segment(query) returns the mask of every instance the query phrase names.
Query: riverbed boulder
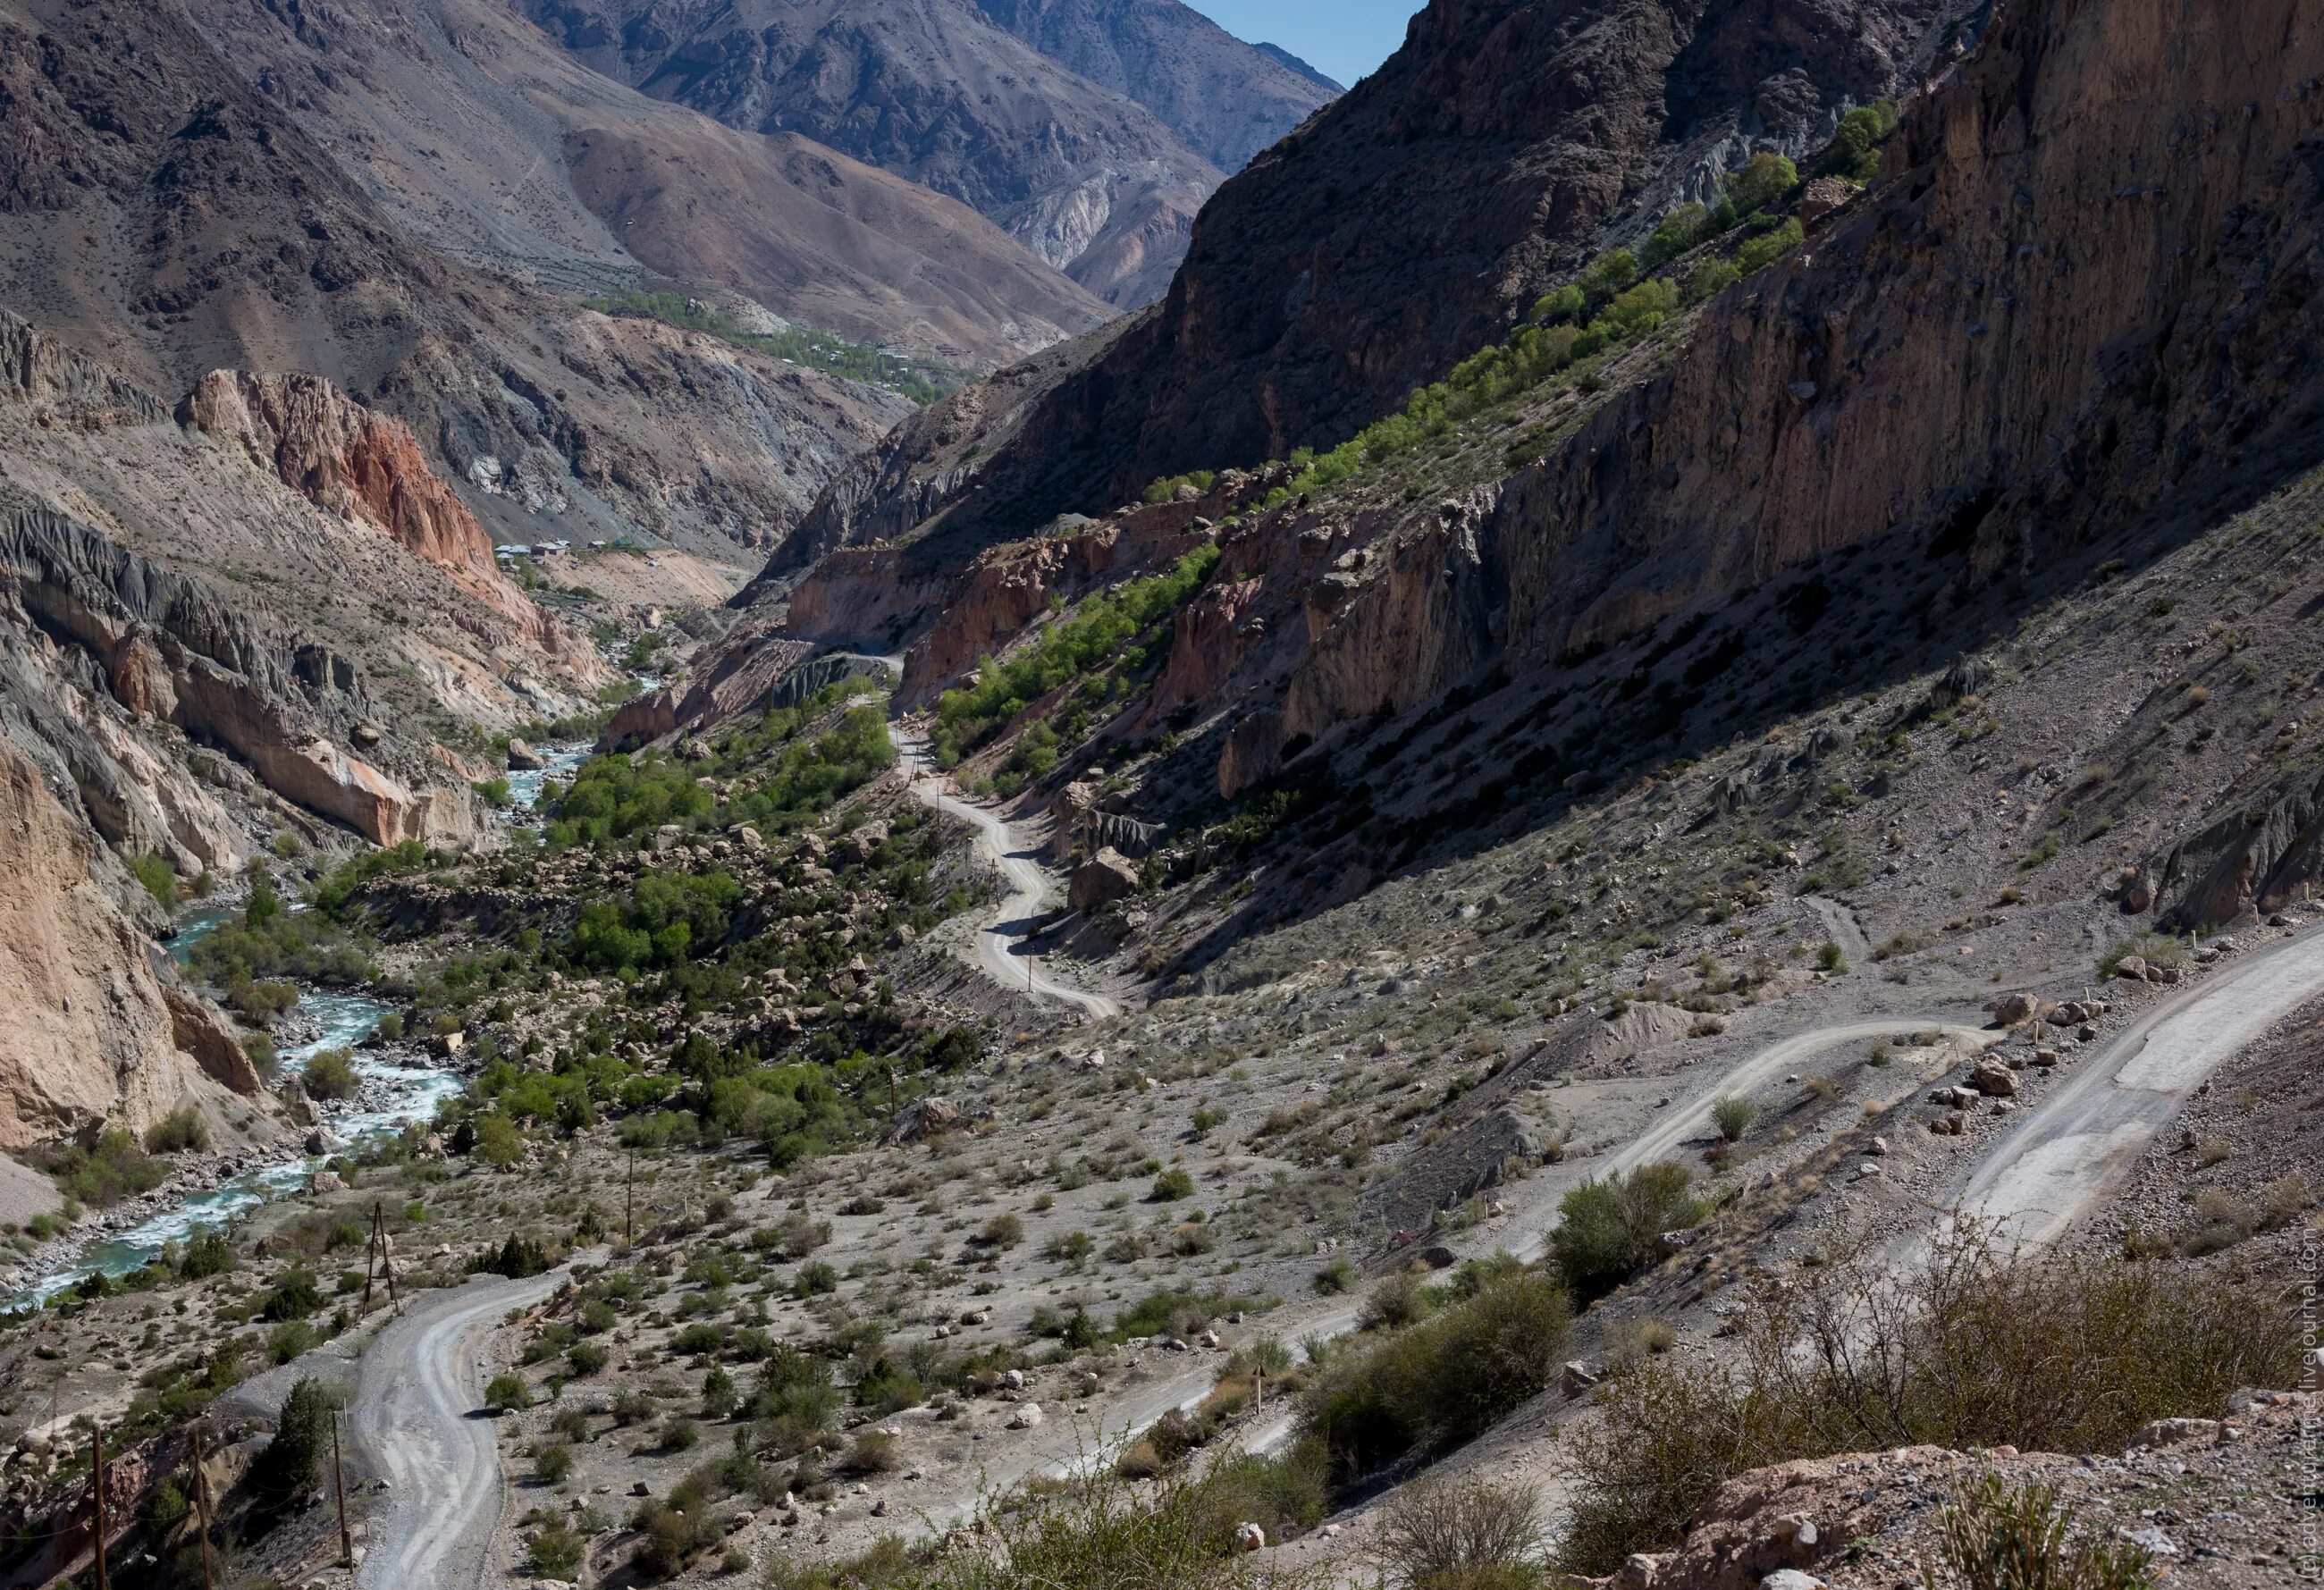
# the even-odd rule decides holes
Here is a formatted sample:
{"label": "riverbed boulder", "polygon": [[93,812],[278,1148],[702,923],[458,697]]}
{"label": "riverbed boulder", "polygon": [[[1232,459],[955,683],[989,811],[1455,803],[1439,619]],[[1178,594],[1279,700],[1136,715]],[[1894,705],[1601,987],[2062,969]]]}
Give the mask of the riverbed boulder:
{"label": "riverbed boulder", "polygon": [[507,766],[511,771],[541,771],[548,766],[545,758],[524,740],[512,738],[507,746]]}

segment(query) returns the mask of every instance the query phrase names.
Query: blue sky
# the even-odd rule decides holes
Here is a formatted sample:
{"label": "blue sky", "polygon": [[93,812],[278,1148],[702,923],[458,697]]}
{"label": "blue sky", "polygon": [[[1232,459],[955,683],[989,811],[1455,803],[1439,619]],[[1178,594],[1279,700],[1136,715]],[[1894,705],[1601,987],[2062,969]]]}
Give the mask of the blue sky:
{"label": "blue sky", "polygon": [[1240,38],[1254,41],[1271,41],[1301,57],[1329,76],[1349,86],[1374,69],[1402,43],[1406,23],[1425,0],[1186,0]]}

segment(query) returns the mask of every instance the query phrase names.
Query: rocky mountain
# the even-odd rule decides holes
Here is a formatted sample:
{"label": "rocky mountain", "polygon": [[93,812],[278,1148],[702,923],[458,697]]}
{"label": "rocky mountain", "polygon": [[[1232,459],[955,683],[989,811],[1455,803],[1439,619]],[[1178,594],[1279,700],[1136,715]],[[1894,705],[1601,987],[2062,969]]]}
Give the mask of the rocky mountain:
{"label": "rocky mountain", "polygon": [[686,108],[650,98],[586,69],[497,0],[365,0],[364,5],[268,5],[260,0],[190,0],[187,13],[205,37],[275,109],[313,137],[407,234],[440,253],[556,287],[603,293],[659,277],[694,289],[723,286],[804,325],[973,370],[1009,362],[1106,318],[1106,308],[963,207],[793,134],[737,133]]}
{"label": "rocky mountain", "polygon": [[1295,58],[1264,45],[1248,45],[1178,0],[978,0],[977,7],[998,26],[1081,76],[1144,106],[1222,171],[1237,171],[1343,89]]}
{"label": "rocky mountain", "polygon": [[[525,14],[582,60],[613,78],[751,133],[795,133],[972,205],[1038,256],[1115,306],[1148,302],[1167,287],[1196,210],[1224,178],[1221,170],[1145,105],[1082,76],[1006,31],[965,0],[521,0]],[[1278,82],[1275,73],[1254,61],[1254,81]]]}
{"label": "rocky mountain", "polygon": [[1231,181],[1203,211],[1185,264],[1165,301],[1065,357],[1053,356],[912,422],[843,474],[776,557],[778,572],[852,539],[890,538],[934,523],[977,541],[1074,510],[1097,512],[1166,474],[1280,458],[1300,446],[1331,447],[1502,333],[1517,312],[1596,247],[1640,234],[1681,200],[1699,198],[1754,150],[1802,155],[1827,137],[1843,109],[1914,87],[1932,63],[1962,47],[1985,8],[1968,0],[1882,0],[1871,5],[1729,0],[1676,5],[1648,0],[1440,0],[1416,18],[1406,44],[1380,70]]}
{"label": "rocky mountain", "polygon": [[[456,487],[486,528],[515,540],[646,536],[723,556],[779,533],[844,461],[910,409],[901,396],[649,318],[596,315],[517,274],[469,262],[475,238],[389,211],[363,171],[408,167],[383,153],[377,169],[346,152],[388,145],[382,126],[444,159],[445,147],[417,129],[468,124],[462,101],[412,98],[432,78],[388,76],[381,41],[331,9],[300,16],[317,58],[300,61],[281,43],[282,66],[224,24],[244,14],[207,6],[231,53],[254,64],[247,82],[180,7],[13,2],[0,11],[0,76],[7,84],[0,297],[33,324],[151,391],[182,393],[217,368],[317,375],[409,424],[432,466]],[[1055,334],[1038,306],[1072,308],[1074,290],[1029,267],[1016,334],[1031,345]],[[577,202],[546,209],[503,250],[530,251],[541,236],[601,225]],[[371,79],[378,91],[334,100],[356,124],[346,128],[317,110],[327,84]],[[925,326],[934,338],[984,317],[969,293]],[[828,196],[844,191],[844,170],[809,160],[796,173]],[[460,80],[512,115],[515,97],[484,85],[471,62]],[[604,142],[582,148],[588,160],[635,159],[654,143],[649,136],[611,154]],[[851,291],[844,271],[826,274],[809,296]],[[888,183],[908,215],[927,216],[927,202]],[[761,178],[785,189],[792,183],[754,155]],[[716,145],[730,136],[695,117],[690,124]],[[562,136],[551,120],[529,128],[537,140]],[[842,205],[831,225],[862,235]],[[919,273],[904,257],[890,282]],[[874,297],[866,317],[890,318]]]}

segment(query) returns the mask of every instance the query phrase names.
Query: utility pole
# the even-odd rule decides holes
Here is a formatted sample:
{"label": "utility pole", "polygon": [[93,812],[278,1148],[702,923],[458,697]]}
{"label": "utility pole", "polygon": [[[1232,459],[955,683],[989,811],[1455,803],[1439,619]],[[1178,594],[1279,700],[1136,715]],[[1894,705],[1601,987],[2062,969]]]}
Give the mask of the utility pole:
{"label": "utility pole", "polygon": [[632,1147],[629,1152],[628,1156],[624,1220],[624,1248],[633,1245],[633,1227],[636,1151]]}
{"label": "utility pole", "polygon": [[1254,1415],[1264,1413],[1264,1369],[1261,1365],[1254,1367]]}
{"label": "utility pole", "polygon": [[106,1468],[100,1424],[93,1429],[94,1452],[92,1485],[95,1520],[95,1568],[97,1590],[107,1590],[106,1539],[107,1536],[107,1514],[106,1502]]}
{"label": "utility pole", "polygon": [[211,1556],[210,1519],[200,1425],[197,1423],[193,1426],[194,1476],[195,1499],[200,1528],[201,1558],[204,1590],[215,1590]]}
{"label": "utility pole", "polygon": [[342,1549],[341,1565],[353,1567],[353,1544],[347,1519],[339,1432],[338,1411],[335,1408],[331,1411],[335,1489],[337,1493],[337,1513]]}
{"label": "utility pole", "polygon": [[383,1273],[391,1302],[400,1310],[400,1303],[393,1264],[392,1241],[384,1223],[383,1201],[374,1201],[374,1221],[377,1231],[382,1269]]}
{"label": "utility pole", "polygon": [[359,1311],[359,1319],[366,1317],[372,1302],[376,1266],[379,1229],[377,1202],[366,1241],[366,1275],[364,1290]]}

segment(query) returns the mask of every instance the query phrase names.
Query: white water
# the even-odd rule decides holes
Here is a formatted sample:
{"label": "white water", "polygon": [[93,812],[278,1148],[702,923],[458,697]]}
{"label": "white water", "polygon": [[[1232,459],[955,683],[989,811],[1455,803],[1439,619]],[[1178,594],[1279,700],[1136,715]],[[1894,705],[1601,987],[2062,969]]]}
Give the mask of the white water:
{"label": "white water", "polygon": [[539,770],[512,770],[507,776],[513,807],[528,813],[536,811],[547,783],[568,781],[572,774],[595,754],[593,746],[585,743],[534,748],[547,766]]}
{"label": "white water", "polygon": [[[320,1024],[318,1035],[280,1053],[284,1071],[300,1072],[317,1053],[331,1049],[355,1050],[354,1069],[375,1101],[385,1089],[379,1107],[329,1117],[327,1130],[351,1144],[401,1132],[408,1126],[434,1119],[440,1103],[458,1094],[465,1083],[456,1073],[428,1067],[408,1066],[356,1048],[376,1032],[388,1007],[361,996],[309,992],[302,996],[296,1013]],[[254,1208],[299,1191],[329,1156],[293,1154],[200,1193],[84,1248],[69,1264],[52,1271],[0,1307],[42,1306],[95,1271],[118,1279],[154,1261],[170,1242],[182,1242],[199,1230],[224,1227]],[[197,942],[232,915],[226,911],[206,911],[190,919],[167,946],[182,963]]]}
{"label": "white water", "polygon": [[[401,1065],[358,1047],[375,1034],[388,1008],[362,996],[305,992],[294,1013],[319,1023],[319,1035],[279,1054],[282,1069],[297,1074],[323,1050],[346,1049],[354,1052],[353,1067],[377,1107],[329,1117],[327,1129],[353,1146],[435,1118],[441,1103],[460,1094],[465,1081],[454,1072],[424,1066]],[[293,1155],[188,1198],[169,1209],[84,1247],[70,1264],[43,1275],[35,1284],[0,1302],[0,1310],[42,1306],[94,1271],[119,1279],[151,1263],[172,1242],[182,1242],[199,1230],[224,1227],[252,1209],[300,1191],[329,1156]],[[512,806],[530,817],[550,781],[565,781],[595,753],[586,742],[540,748],[545,767],[508,774]],[[194,946],[235,916],[234,910],[215,906],[189,915],[165,946],[181,965],[189,961]]]}

